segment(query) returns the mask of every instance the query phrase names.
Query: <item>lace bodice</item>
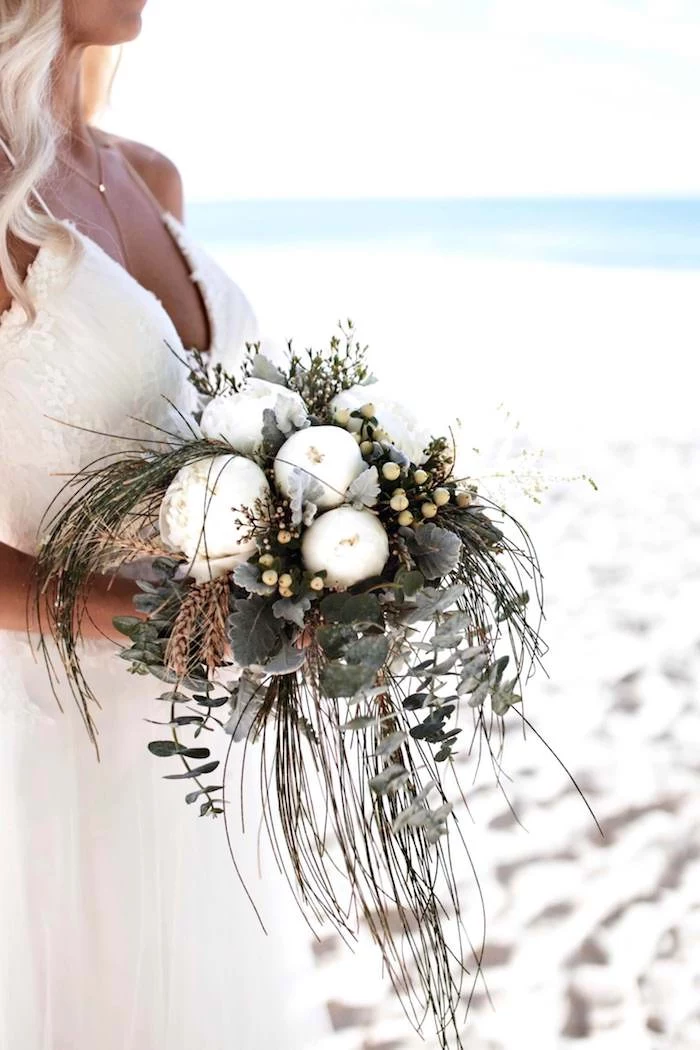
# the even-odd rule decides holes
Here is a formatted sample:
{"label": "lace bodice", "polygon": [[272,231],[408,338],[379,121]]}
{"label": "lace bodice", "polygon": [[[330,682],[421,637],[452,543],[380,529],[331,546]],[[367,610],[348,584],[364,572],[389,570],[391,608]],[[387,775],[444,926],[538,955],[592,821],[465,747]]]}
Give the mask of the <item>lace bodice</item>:
{"label": "lace bodice", "polygon": [[[171,430],[179,424],[169,401],[185,412],[195,407],[193,387],[187,382],[181,341],[161,302],[91,239],[76,230],[84,248],[76,264],[69,264],[69,250],[58,238],[42,245],[27,275],[26,286],[36,303],[37,317],[27,326],[24,309],[15,301],[0,319],[0,541],[29,553],[36,553],[39,526],[44,513],[69,476],[88,463],[125,446],[109,435],[128,436],[130,448],[137,439],[156,439],[159,434],[140,420]],[[257,320],[243,292],[210,257],[191,242],[183,226],[167,213],[163,219],[188,263],[192,280],[197,282],[208,313],[211,338],[209,360],[234,368],[247,343],[258,339]]]}

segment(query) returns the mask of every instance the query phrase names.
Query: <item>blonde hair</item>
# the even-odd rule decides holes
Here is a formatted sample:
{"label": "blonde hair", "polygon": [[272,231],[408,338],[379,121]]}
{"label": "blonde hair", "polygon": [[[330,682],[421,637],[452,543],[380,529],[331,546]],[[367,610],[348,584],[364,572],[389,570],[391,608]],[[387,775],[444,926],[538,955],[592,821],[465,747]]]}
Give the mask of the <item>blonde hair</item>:
{"label": "blonde hair", "polygon": [[[81,249],[80,243],[68,226],[53,219],[38,205],[34,192],[52,168],[56,157],[56,147],[61,131],[52,114],[51,97],[54,68],[62,46],[63,0],[0,0],[0,132],[12,156],[12,163],[2,180],[0,196],[0,272],[11,296],[23,307],[29,322],[35,318],[36,311],[10,251],[10,237],[38,247],[51,237],[58,237],[70,248],[74,260]],[[82,81],[83,99],[86,119],[94,118],[107,96],[115,67],[111,48],[86,48]]]}

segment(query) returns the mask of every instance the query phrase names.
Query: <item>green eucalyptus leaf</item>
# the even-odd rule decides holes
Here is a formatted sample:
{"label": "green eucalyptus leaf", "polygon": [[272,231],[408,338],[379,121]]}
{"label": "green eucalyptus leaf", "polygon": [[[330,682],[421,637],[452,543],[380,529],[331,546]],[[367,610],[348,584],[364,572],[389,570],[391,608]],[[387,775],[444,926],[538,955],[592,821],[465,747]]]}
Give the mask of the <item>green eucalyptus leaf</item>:
{"label": "green eucalyptus leaf", "polygon": [[346,593],[328,595],[320,604],[322,615],[327,622],[333,623],[356,624],[360,626],[372,625],[383,626],[383,619],[379,602],[376,596],[371,594],[354,595]]}
{"label": "green eucalyptus leaf", "polygon": [[357,640],[357,630],[353,627],[341,623],[319,628],[316,633],[316,639],[328,658],[332,660],[339,658],[344,652],[345,648],[348,644]]}
{"label": "green eucalyptus leaf", "polygon": [[366,715],[362,716],[357,716],[339,727],[342,732],[349,731],[361,730],[377,724],[377,719],[376,715]]}
{"label": "green eucalyptus leaf", "polygon": [[117,616],[112,619],[113,626],[121,633],[130,638],[134,637],[135,629],[141,626],[143,621],[140,617],[130,616]]}
{"label": "green eucalyptus leaf", "polygon": [[148,750],[153,754],[159,757],[170,757],[177,755],[192,758],[201,759],[208,758],[210,754],[209,748],[191,748],[173,741],[153,741],[148,744]]}
{"label": "green eucalyptus leaf", "polygon": [[403,700],[403,707],[408,710],[416,710],[421,708],[429,698],[429,694],[424,692],[420,692],[409,695]]}
{"label": "green eucalyptus leaf", "polygon": [[404,743],[409,739],[409,734],[403,731],[397,731],[389,735],[381,740],[373,755],[376,757],[390,755],[399,750]]}
{"label": "green eucalyptus leaf", "polygon": [[425,586],[425,578],[420,571],[414,570],[400,569],[396,574],[394,578],[394,583],[401,588],[406,598],[412,598]]}
{"label": "green eucalyptus leaf", "polygon": [[204,765],[180,774],[173,774],[165,776],[164,779],[180,780],[181,779],[189,779],[208,774],[217,768],[220,764],[218,760],[215,760],[204,764]]}
{"label": "green eucalyptus leaf", "polygon": [[303,667],[307,657],[307,650],[288,643],[268,663],[264,665],[264,669],[267,674],[274,675],[290,675],[295,673]]}
{"label": "green eucalyptus leaf", "polygon": [[221,697],[215,698],[204,695],[194,694],[192,700],[199,705],[214,708],[222,707],[223,706],[230,701],[230,696]]}
{"label": "green eucalyptus leaf", "polygon": [[389,650],[389,640],[383,635],[369,635],[361,638],[347,645],[343,654],[348,664],[363,664],[368,670],[377,671],[385,664]]}
{"label": "green eucalyptus leaf", "polygon": [[345,665],[337,663],[329,663],[321,672],[320,680],[322,689],[325,695],[330,698],[352,697],[374,683],[376,671],[361,664]]}
{"label": "green eucalyptus leaf", "polygon": [[441,588],[426,588],[416,595],[415,607],[408,611],[404,619],[408,625],[429,620],[439,613],[443,612],[455,605],[459,598],[463,597],[466,589],[464,585],[459,584]]}
{"label": "green eucalyptus leaf", "polygon": [[444,619],[430,641],[434,648],[452,649],[460,645],[465,637],[470,625],[469,617],[465,613],[455,612],[446,615]]}
{"label": "green eucalyptus leaf", "polygon": [[210,786],[187,793],[185,797],[186,804],[190,804],[197,800],[202,794],[211,794],[222,789],[223,786],[217,785],[215,786]]}
{"label": "green eucalyptus leaf", "polygon": [[410,772],[403,766],[396,764],[392,764],[370,779],[370,789],[379,795],[396,792],[410,780],[411,776]]}
{"label": "green eucalyptus leaf", "polygon": [[157,678],[169,684],[177,684],[185,688],[194,690],[207,688],[210,684],[205,678],[200,678],[193,676],[189,676],[181,677],[171,669],[163,666],[153,665],[149,667],[150,673]]}

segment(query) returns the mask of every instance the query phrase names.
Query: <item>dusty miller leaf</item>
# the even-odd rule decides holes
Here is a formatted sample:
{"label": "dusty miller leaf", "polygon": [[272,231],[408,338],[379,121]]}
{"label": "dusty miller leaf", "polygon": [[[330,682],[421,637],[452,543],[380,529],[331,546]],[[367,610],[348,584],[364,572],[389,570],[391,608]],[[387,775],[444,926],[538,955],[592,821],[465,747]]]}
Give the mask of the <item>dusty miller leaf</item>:
{"label": "dusty miller leaf", "polygon": [[267,585],[261,580],[259,570],[256,566],[248,562],[237,565],[234,570],[233,575],[233,579],[236,584],[252,594],[267,596],[273,594],[276,590],[275,586]]}
{"label": "dusty miller leaf", "polygon": [[282,625],[276,620],[269,602],[258,596],[252,596],[246,599],[235,599],[233,603],[234,610],[228,618],[228,632],[236,663],[244,667],[254,664],[264,664],[278,649],[283,639],[282,632]]}
{"label": "dusty miller leaf", "polygon": [[286,381],[284,376],[274,364],[263,353],[258,353],[253,360],[252,370],[250,374],[252,378],[260,379],[270,383],[282,386],[286,386]]}
{"label": "dusty miller leaf", "polygon": [[450,573],[458,566],[462,543],[457,535],[430,522],[426,522],[414,529],[405,528],[400,530],[419,569],[428,580],[439,579]]}
{"label": "dusty miller leaf", "polygon": [[379,497],[380,492],[379,475],[375,465],[364,470],[350,485],[346,494],[347,500],[357,509],[375,506]]}
{"label": "dusty miller leaf", "polygon": [[319,499],[323,496],[324,486],[314,477],[305,470],[295,467],[291,472],[288,479],[288,493],[293,526],[303,523],[308,527],[317,513]]}
{"label": "dusty miller leaf", "polygon": [[286,598],[276,600],[272,606],[272,611],[275,618],[287,621],[292,622],[302,629],[305,623],[304,617],[311,607],[311,599],[307,596],[295,600]]}

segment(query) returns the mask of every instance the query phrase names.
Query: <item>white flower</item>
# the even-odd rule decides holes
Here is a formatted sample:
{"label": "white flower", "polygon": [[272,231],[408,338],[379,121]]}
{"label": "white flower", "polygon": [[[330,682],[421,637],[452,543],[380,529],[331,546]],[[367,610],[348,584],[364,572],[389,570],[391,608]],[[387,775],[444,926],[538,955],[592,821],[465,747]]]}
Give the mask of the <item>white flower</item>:
{"label": "white flower", "polygon": [[[386,383],[373,383],[366,385],[358,385],[340,393],[331,401],[331,408],[336,412],[345,408],[351,412],[357,411],[369,402],[373,404],[378,424],[388,435],[388,441],[406,454],[413,463],[419,464],[425,461],[424,450],[431,438],[430,432],[420,425],[417,418],[395,394]],[[355,431],[359,430],[362,422],[358,419],[350,419],[349,428]]]}
{"label": "white flower", "polygon": [[261,469],[252,461],[240,456],[223,455],[199,460],[182,467],[169,486],[160,508],[159,527],[162,540],[169,549],[183,553],[192,562],[188,573],[199,582],[225,573],[249,558],[257,547],[250,535],[250,525],[243,512],[247,509],[254,513],[256,501],[266,501],[269,495],[269,486]]}
{"label": "white flower", "polygon": [[243,555],[237,554],[226,558],[207,558],[203,556],[196,557],[187,568],[185,573],[186,577],[193,577],[197,583],[208,582],[231,571],[241,562]]}
{"label": "white flower", "polygon": [[323,510],[338,506],[344,501],[347,489],[357,476],[364,471],[366,466],[356,441],[346,430],[333,426],[318,426],[296,432],[285,442],[277,454],[274,466],[276,484],[285,495],[290,496],[292,488],[291,480],[294,469],[298,468],[320,482],[323,488],[322,494],[313,500],[319,509]]}
{"label": "white flower", "polygon": [[298,393],[280,385],[261,379],[249,378],[239,393],[217,397],[211,400],[203,411],[200,427],[205,437],[213,440],[222,438],[230,443],[236,450],[245,455],[258,455],[262,449],[263,413],[268,409],[273,411],[278,428],[287,436],[293,429],[307,426],[308,414],[305,404]]}
{"label": "white flower", "polygon": [[389,557],[389,546],[387,534],[376,516],[367,510],[358,510],[346,505],[322,514],[304,534],[302,542],[302,553],[304,564],[308,571],[316,573],[326,570],[326,586],[337,589],[344,589],[363,580],[381,573]]}

